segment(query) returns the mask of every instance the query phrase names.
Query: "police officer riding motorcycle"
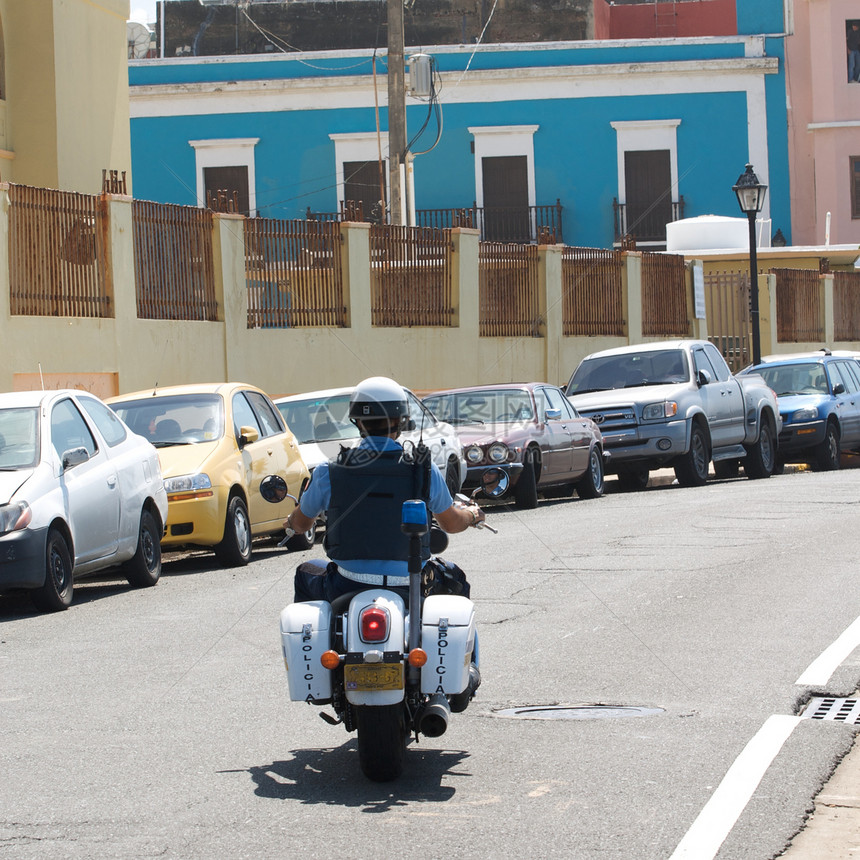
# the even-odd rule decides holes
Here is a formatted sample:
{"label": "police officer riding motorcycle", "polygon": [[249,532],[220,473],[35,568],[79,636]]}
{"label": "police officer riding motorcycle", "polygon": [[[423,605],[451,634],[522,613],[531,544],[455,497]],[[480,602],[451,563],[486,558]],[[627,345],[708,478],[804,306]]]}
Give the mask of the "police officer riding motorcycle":
{"label": "police officer riding motorcycle", "polygon": [[342,449],[335,460],[318,466],[298,505],[284,524],[288,534],[307,531],[321,512],[326,511],[325,549],[330,561],[301,563],[295,574],[295,601],[281,615],[282,644],[292,699],[334,706],[337,720],[322,714],[326,720],[358,730],[360,763],[366,776],[379,781],[395,778],[401,771],[406,740],[412,732],[438,737],[447,728],[449,712],[464,711],[480,683],[473,604],[468,598],[468,584],[459,568],[431,557],[431,515],[445,533],[456,533],[484,523],[484,512],[470,499],[453,500],[441,473],[423,444],[404,448],[397,440],[408,419],[408,402],[403,388],[391,378],[373,377],[358,383],[350,399],[349,416],[363,437],[355,447]]}

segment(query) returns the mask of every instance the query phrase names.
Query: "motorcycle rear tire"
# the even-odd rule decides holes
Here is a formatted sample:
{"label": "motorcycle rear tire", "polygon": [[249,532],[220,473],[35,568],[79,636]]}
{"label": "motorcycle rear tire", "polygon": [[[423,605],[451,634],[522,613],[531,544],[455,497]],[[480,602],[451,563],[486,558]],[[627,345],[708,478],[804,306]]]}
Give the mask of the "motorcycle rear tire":
{"label": "motorcycle rear tire", "polygon": [[402,703],[388,706],[359,706],[354,708],[358,737],[358,747],[360,767],[366,778],[376,782],[387,782],[395,779],[402,773],[408,734],[404,717],[404,707]]}

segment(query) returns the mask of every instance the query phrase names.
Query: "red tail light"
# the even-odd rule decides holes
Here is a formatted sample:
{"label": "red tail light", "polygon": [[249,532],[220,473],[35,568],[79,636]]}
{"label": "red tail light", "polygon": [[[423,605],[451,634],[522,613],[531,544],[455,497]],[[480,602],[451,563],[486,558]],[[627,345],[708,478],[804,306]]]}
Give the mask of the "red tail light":
{"label": "red tail light", "polygon": [[360,633],[361,639],[365,642],[378,642],[383,641],[388,638],[389,622],[389,616],[387,610],[377,606],[371,606],[362,610],[360,617]]}

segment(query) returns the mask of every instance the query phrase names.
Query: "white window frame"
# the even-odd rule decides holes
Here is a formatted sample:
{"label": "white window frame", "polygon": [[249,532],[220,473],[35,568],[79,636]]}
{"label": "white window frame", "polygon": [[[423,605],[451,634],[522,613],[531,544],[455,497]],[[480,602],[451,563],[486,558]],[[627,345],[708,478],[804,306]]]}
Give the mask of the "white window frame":
{"label": "white window frame", "polygon": [[362,132],[360,133],[334,133],[329,135],[335,146],[335,170],[337,189],[335,205],[336,210],[340,200],[345,198],[343,164],[350,162],[378,162],[381,149],[384,166],[383,173],[385,185],[386,202],[389,198],[389,171],[388,156],[389,150],[388,133]]}
{"label": "white window frame", "polygon": [[533,136],[540,126],[534,125],[510,126],[468,127],[468,132],[474,136],[475,199],[478,209],[484,206],[483,193],[483,183],[482,160],[486,157],[526,156],[527,162],[528,203],[530,207],[536,206],[535,195],[534,148]]}
{"label": "white window frame", "polygon": [[243,167],[247,168],[249,199],[249,212],[251,217],[256,217],[255,148],[260,138],[238,138],[236,139],[214,139],[189,141],[189,145],[195,149],[196,173],[196,194],[198,207],[206,209],[206,197],[204,177],[204,168],[219,167]]}
{"label": "white window frame", "polygon": [[670,199],[673,203],[678,202],[677,126],[682,122],[679,118],[665,120],[627,121],[610,122],[611,126],[616,130],[617,140],[618,202],[626,205],[626,186],[625,153],[629,151],[656,150],[668,150],[670,154],[670,167],[672,194]]}

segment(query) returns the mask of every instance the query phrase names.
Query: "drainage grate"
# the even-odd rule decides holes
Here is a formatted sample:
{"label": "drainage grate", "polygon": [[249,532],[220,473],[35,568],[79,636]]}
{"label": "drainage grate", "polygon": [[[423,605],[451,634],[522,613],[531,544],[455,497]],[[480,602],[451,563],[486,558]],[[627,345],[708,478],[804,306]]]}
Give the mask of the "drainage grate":
{"label": "drainage grate", "polygon": [[519,719],[552,720],[583,720],[587,719],[629,717],[656,715],[665,712],[660,708],[649,708],[638,706],[623,706],[592,703],[592,704],[540,706],[529,706],[505,709],[494,712],[494,716]]}
{"label": "drainage grate", "polygon": [[854,698],[812,697],[801,716],[812,719],[834,721],[860,725],[860,699]]}

